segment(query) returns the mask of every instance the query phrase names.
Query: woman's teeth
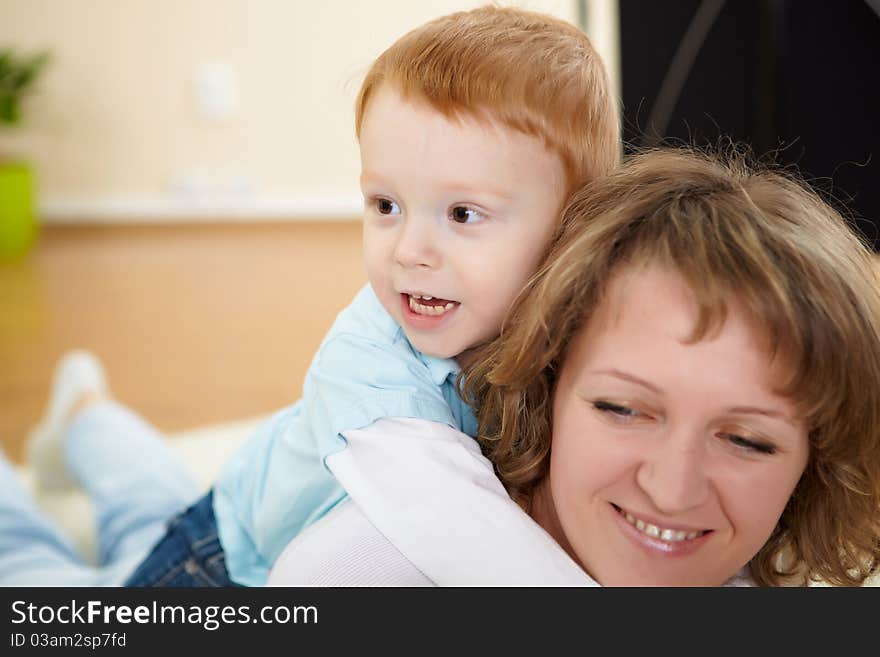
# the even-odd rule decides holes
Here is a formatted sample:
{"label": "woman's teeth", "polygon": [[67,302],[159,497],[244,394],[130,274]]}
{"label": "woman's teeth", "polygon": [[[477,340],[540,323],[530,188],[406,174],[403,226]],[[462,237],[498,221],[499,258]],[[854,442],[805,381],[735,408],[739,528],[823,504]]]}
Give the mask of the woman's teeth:
{"label": "woman's teeth", "polygon": [[648,536],[669,542],[679,542],[687,540],[692,540],[704,534],[702,530],[688,532],[680,530],[666,529],[654,525],[635,518],[627,512],[620,510],[627,522]]}
{"label": "woman's teeth", "polygon": [[432,305],[419,303],[419,301],[430,301],[434,299],[432,296],[412,295],[408,295],[409,308],[415,313],[424,315],[437,316],[442,315],[451,310],[457,305],[455,302],[449,302],[444,305]]}

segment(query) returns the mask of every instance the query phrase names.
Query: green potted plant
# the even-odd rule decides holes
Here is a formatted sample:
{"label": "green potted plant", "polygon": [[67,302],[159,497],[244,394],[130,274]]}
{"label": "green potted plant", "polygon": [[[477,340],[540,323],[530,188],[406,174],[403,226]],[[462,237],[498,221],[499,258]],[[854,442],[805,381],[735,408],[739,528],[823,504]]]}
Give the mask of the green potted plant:
{"label": "green potted plant", "polygon": [[[5,156],[0,151],[0,259],[10,259],[25,253],[35,237],[37,230],[33,204],[33,176],[29,164]],[[34,84],[48,63],[49,53],[45,51],[28,56],[21,56],[11,49],[0,49],[0,131],[9,130],[21,124],[23,116],[23,101],[34,89]]]}

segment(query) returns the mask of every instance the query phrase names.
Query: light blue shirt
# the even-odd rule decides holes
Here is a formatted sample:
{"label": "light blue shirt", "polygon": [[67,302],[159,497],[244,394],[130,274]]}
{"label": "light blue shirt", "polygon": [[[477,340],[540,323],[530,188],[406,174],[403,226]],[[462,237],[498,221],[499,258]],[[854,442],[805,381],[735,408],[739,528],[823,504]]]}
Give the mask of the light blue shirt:
{"label": "light blue shirt", "polygon": [[411,345],[400,326],[386,312],[369,286],[365,286],[335,321],[314,358],[305,378],[302,399],[268,419],[224,466],[214,488],[214,511],[230,577],[237,583],[249,586],[265,585],[269,569],[292,538],[347,496],[324,463],[325,457],[346,447],[341,432],[366,427],[382,417],[418,418],[446,424],[474,437],[477,425],[472,409],[459,398],[454,386],[459,367],[453,359],[437,359],[420,353]]}

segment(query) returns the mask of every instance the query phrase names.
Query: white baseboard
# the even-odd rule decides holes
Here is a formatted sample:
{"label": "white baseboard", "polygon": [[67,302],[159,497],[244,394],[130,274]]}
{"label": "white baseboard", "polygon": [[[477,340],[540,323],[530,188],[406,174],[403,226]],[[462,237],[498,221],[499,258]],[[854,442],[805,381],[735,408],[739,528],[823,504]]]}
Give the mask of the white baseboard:
{"label": "white baseboard", "polygon": [[293,196],[249,198],[226,198],[123,197],[80,199],[46,198],[40,203],[39,214],[42,223],[49,225],[92,223],[99,224],[150,223],[171,223],[185,221],[233,222],[325,220],[349,221],[361,219],[363,209],[363,197],[351,195],[333,195]]}

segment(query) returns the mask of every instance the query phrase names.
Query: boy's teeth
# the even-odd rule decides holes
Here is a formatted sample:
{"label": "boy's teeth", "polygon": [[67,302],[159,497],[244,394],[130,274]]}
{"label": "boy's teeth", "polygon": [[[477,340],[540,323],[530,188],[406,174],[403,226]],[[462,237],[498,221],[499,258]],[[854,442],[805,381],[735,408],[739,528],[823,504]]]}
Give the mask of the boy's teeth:
{"label": "boy's teeth", "polygon": [[457,304],[454,302],[449,302],[442,306],[427,305],[418,303],[415,299],[422,299],[428,301],[433,300],[432,296],[409,295],[409,306],[412,311],[418,314],[434,316],[440,316],[453,309]]}
{"label": "boy's teeth", "polygon": [[628,513],[621,510],[622,514],[628,522],[642,532],[654,538],[658,538],[664,541],[671,542],[679,542],[687,540],[692,540],[700,536],[703,532],[697,531],[688,532],[680,530],[665,529],[635,518]]}

